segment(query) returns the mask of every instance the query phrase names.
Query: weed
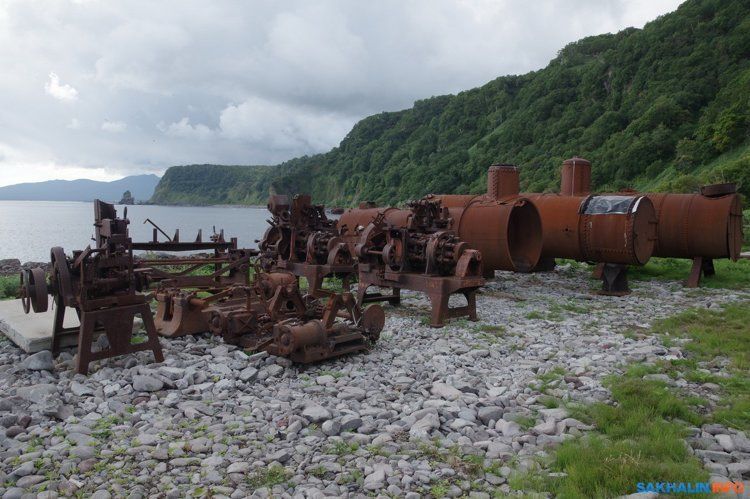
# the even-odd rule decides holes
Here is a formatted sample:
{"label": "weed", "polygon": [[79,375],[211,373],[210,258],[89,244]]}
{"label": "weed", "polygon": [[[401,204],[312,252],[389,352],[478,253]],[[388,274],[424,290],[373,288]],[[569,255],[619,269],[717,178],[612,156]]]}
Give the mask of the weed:
{"label": "weed", "polygon": [[513,418],[513,419],[522,429],[527,430],[535,426],[537,421],[535,417],[519,415]]}
{"label": "weed", "polygon": [[328,453],[338,455],[340,456],[352,454],[359,450],[359,445],[356,443],[348,443],[341,441],[337,441],[329,448]]}
{"label": "weed", "polygon": [[250,487],[254,489],[265,487],[271,488],[271,487],[285,483],[291,476],[290,471],[281,466],[276,465],[264,469],[260,469],[248,477],[247,482]]}

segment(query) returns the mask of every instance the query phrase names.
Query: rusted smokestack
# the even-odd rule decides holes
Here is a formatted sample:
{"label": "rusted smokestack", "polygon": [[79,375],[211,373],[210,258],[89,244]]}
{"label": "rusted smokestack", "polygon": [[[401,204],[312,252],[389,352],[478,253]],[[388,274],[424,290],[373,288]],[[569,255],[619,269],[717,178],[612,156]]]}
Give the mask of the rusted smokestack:
{"label": "rusted smokestack", "polygon": [[560,194],[564,196],[585,196],[590,194],[591,186],[591,164],[588,160],[578,157],[573,157],[563,162],[561,173],[561,183]]}
{"label": "rusted smokestack", "polygon": [[514,165],[504,164],[494,164],[489,167],[487,178],[487,196],[495,201],[510,196],[516,196],[520,193],[519,174],[518,168]]}

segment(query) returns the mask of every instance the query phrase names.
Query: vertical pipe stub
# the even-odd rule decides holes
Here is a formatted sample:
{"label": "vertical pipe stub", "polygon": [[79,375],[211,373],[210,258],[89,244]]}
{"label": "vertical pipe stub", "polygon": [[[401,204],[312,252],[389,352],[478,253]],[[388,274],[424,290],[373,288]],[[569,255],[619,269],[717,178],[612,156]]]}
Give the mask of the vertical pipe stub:
{"label": "vertical pipe stub", "polygon": [[515,165],[505,164],[493,164],[488,168],[487,183],[487,194],[489,198],[496,200],[511,196],[517,196],[520,191],[519,170]]}
{"label": "vertical pipe stub", "polygon": [[564,161],[562,165],[561,174],[561,183],[560,194],[566,196],[585,196],[590,194],[591,186],[591,164],[588,160],[578,157],[574,157]]}

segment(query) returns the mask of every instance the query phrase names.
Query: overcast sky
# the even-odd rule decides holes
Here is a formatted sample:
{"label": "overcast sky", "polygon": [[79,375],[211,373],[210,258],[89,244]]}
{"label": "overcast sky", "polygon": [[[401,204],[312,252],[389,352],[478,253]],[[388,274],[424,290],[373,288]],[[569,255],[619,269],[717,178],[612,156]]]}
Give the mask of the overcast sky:
{"label": "overcast sky", "polygon": [[643,24],[678,7],[678,0],[464,0],[218,1],[90,0],[62,1],[0,0],[0,185],[57,178],[90,178],[108,180],[135,173],[162,172],[170,165],[196,163],[249,164],[276,163],[295,156],[325,151],[337,145],[356,121],[370,114],[409,107],[414,100],[476,87],[500,75],[524,73],[545,66],[562,46],[583,36],[615,31]]}

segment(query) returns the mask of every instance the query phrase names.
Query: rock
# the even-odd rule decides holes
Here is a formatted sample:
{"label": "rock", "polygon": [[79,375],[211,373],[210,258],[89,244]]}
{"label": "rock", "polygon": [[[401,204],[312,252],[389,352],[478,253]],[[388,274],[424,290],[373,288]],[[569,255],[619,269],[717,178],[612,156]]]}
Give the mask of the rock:
{"label": "rock", "polygon": [[302,414],[305,418],[314,423],[318,423],[331,418],[331,413],[325,408],[319,405],[311,405],[304,409]]}
{"label": "rock", "polygon": [[79,445],[71,448],[69,452],[70,456],[76,458],[83,460],[89,459],[95,456],[95,450],[93,447],[86,445]]}
{"label": "rock", "polygon": [[72,381],[70,387],[71,392],[75,395],[80,397],[95,394],[94,389],[77,381]]}
{"label": "rock", "polygon": [[135,391],[142,392],[153,392],[161,390],[165,384],[161,380],[152,376],[138,375],[134,375],[132,384]]}
{"label": "rock", "polygon": [[291,457],[291,452],[287,449],[282,449],[275,452],[268,457],[269,461],[272,462],[276,461],[282,464],[288,461]]}
{"label": "rock", "polygon": [[732,462],[732,456],[725,452],[706,450],[695,450],[696,455],[704,459],[723,464],[728,464]]}
{"label": "rock", "polygon": [[90,496],[90,499],[110,499],[111,495],[108,491],[104,489],[100,489]]}
{"label": "rock", "polygon": [[236,473],[240,473],[244,474],[249,472],[251,468],[250,463],[241,461],[239,462],[235,462],[229,465],[227,469],[227,474]]}
{"label": "rock", "polygon": [[495,429],[500,432],[506,437],[513,437],[522,434],[522,430],[519,424],[513,421],[506,421],[501,419],[496,422]]}
{"label": "rock", "polygon": [[18,416],[15,414],[5,414],[0,417],[0,425],[6,428],[8,428],[17,424],[18,422]]}
{"label": "rock", "polygon": [[750,460],[746,460],[744,461],[727,464],[726,468],[730,475],[730,476],[746,478],[746,477],[750,477]]}
{"label": "rock", "polygon": [[6,429],[5,435],[9,438],[14,438],[18,435],[24,433],[25,433],[25,429],[22,427],[17,425],[13,425]]}
{"label": "rock", "polygon": [[719,434],[715,436],[715,437],[720,446],[724,449],[723,450],[729,453],[733,452],[735,449],[735,445],[733,441],[731,436],[727,434]]}
{"label": "rock", "polygon": [[477,414],[480,421],[487,425],[492,421],[497,421],[501,419],[504,411],[503,408],[495,406],[480,407]]}
{"label": "rock", "polygon": [[540,423],[533,427],[532,430],[537,435],[541,434],[552,435],[556,434],[557,427],[555,419],[548,419],[541,423]]}
{"label": "rock", "polygon": [[431,431],[440,427],[440,421],[437,413],[431,413],[433,412],[427,414],[412,425],[409,431],[410,436],[419,439],[428,439]]}
{"label": "rock", "polygon": [[431,390],[431,394],[438,397],[451,401],[459,399],[463,393],[461,391],[451,386],[440,382],[436,382],[432,384]]}
{"label": "rock", "polygon": [[502,456],[511,456],[515,454],[511,446],[510,445],[498,442],[490,442],[485,457],[488,459],[496,459]]}
{"label": "rock", "polygon": [[26,461],[12,471],[11,475],[17,477],[22,477],[27,476],[32,474],[37,470],[33,462],[34,461]]}
{"label": "rock", "polygon": [[43,370],[50,371],[54,370],[54,362],[52,354],[49,350],[44,350],[28,356],[21,362],[21,367],[28,370],[39,371]]}
{"label": "rock", "polygon": [[12,487],[7,489],[3,495],[1,499],[21,499],[25,494],[25,489],[18,487]]}
{"label": "rock", "polygon": [[281,366],[277,364],[272,364],[274,365],[267,366],[262,370],[266,373],[267,377],[275,377],[279,376],[284,373],[284,368]]}
{"label": "rock", "polygon": [[254,367],[250,366],[242,370],[239,375],[239,379],[243,382],[251,382],[256,380],[258,375],[258,370]]}
{"label": "rock", "polygon": [[386,474],[384,469],[376,469],[375,471],[366,476],[363,485],[364,489],[373,491],[382,489],[385,486]]}
{"label": "rock", "polygon": [[333,436],[338,435],[341,431],[341,425],[338,421],[332,420],[327,420],[322,424],[321,429],[325,435],[329,436]]}
{"label": "rock", "polygon": [[354,431],[358,429],[362,424],[362,419],[357,416],[349,414],[342,417],[340,423],[341,427],[341,431]]}
{"label": "rock", "polygon": [[58,393],[57,386],[52,384],[39,384],[16,388],[16,394],[23,399],[36,404],[42,403],[46,398],[48,396],[52,395],[57,396]]}

